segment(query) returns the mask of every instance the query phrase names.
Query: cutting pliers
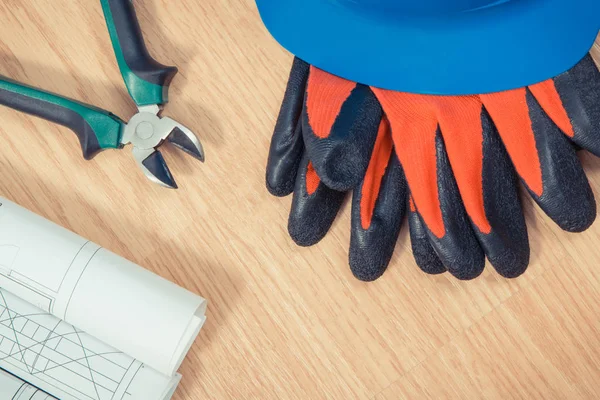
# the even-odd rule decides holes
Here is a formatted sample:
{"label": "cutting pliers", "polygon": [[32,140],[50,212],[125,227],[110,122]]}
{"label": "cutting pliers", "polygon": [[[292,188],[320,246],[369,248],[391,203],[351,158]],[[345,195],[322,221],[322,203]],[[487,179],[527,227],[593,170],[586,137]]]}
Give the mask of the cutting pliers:
{"label": "cutting pliers", "polygon": [[139,110],[127,123],[108,111],[26,85],[7,78],[0,76],[0,104],[52,121],[70,128],[78,136],[85,159],[91,159],[100,151],[106,149],[120,149],[131,143],[134,157],[144,173],[151,180],[166,187],[173,188],[177,186],[163,157],[157,149],[167,140],[190,155],[204,162],[204,153],[198,138],[186,127],[170,118],[161,116],[162,107],[168,100],[168,90],[170,82],[177,72],[177,68],[164,66],[151,57],[145,45],[133,5],[131,0],[100,0],[119,68],[129,93]]}

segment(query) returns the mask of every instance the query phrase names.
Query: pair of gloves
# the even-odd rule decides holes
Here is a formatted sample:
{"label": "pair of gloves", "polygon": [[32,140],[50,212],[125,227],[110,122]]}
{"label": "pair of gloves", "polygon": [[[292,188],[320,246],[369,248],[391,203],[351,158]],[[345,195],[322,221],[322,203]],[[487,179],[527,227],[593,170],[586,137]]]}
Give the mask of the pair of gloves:
{"label": "pair of gloves", "polygon": [[521,275],[528,266],[530,252],[526,225],[519,197],[519,179],[546,214],[566,231],[579,232],[589,227],[596,217],[596,202],[577,155],[580,147],[600,157],[600,74],[591,56],[587,56],[572,69],[550,80],[519,89],[483,95],[457,96],[419,95],[380,89],[345,80],[295,58],[271,144],[266,175],[267,189],[276,196],[294,195],[287,229],[294,241],[303,247],[313,245],[321,240],[330,228],[348,192],[352,192],[351,231],[349,261],[352,272],[359,280],[372,281],[381,276],[390,262],[403,220],[407,214],[414,258],[420,269],[429,274],[448,272],[460,280],[474,279],[483,271],[486,257],[501,276],[512,278]]}

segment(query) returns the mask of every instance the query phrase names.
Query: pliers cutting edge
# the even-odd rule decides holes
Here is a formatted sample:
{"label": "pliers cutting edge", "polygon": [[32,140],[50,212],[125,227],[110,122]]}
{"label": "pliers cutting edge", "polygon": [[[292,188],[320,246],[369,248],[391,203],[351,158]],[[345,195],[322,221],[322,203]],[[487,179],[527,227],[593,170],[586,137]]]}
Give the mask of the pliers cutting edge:
{"label": "pliers cutting edge", "polygon": [[159,63],[150,56],[144,42],[140,27],[131,0],[100,0],[110,36],[121,74],[130,95],[138,107],[138,112],[126,123],[115,115],[107,111],[17,82],[0,76],[0,104],[52,121],[70,128],[78,136],[85,159],[91,159],[100,151],[106,149],[119,149],[128,144],[132,144],[134,157],[144,173],[150,180],[169,188],[178,188],[158,147],[168,141],[200,161],[204,161],[204,152],[199,140],[188,128],[170,118],[161,116],[162,107],[168,100],[168,87],[177,71],[177,67],[168,67]]}

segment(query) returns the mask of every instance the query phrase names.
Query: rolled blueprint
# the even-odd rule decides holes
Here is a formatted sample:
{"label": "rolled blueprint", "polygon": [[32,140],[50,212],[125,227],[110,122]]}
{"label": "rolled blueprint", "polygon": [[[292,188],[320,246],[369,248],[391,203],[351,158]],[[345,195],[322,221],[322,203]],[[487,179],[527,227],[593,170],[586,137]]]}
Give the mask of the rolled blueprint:
{"label": "rolled blueprint", "polygon": [[[154,387],[153,392],[164,393],[159,399],[169,399],[180,378],[176,372],[205,321],[206,300],[79,236],[7,200],[0,197],[0,312],[12,317],[9,327],[3,327],[0,313],[0,337],[9,337],[8,342],[31,341],[29,348],[3,349],[16,361],[13,363],[37,380],[36,363],[48,361],[53,367],[42,366],[48,376],[45,381],[65,381],[69,374],[86,377],[89,382],[81,382],[81,389],[97,394],[91,398],[119,399],[135,387],[141,394],[164,380],[163,388]],[[53,392],[42,386],[44,382],[32,382],[1,364],[4,368],[56,396],[65,396],[63,392]],[[65,376],[56,376],[58,368],[65,365],[73,367],[62,372]],[[56,338],[56,349],[47,345]],[[26,324],[14,324],[15,316]],[[19,356],[28,354],[32,362]],[[0,340],[0,356],[4,356],[2,345]],[[62,358],[65,354],[70,357],[65,362]],[[80,357],[74,355],[77,351],[82,352]],[[34,309],[41,309],[42,313],[36,313]]]}
{"label": "rolled blueprint", "polygon": [[56,400],[56,398],[51,396],[35,387],[22,381],[22,380],[11,374],[1,369],[0,370],[0,399],[23,400]]}

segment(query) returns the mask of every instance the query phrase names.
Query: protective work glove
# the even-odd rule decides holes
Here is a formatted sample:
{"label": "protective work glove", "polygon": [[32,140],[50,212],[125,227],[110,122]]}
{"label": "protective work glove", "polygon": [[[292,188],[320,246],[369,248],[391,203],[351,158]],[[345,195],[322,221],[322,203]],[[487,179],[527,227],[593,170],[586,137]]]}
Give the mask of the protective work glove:
{"label": "protective work glove", "polygon": [[348,191],[353,191],[351,227],[350,265],[355,276],[368,282],[380,276],[386,268],[393,253],[406,207],[407,189],[402,170],[394,152],[389,124],[383,116],[381,108],[372,91],[366,86],[346,81],[312,67],[296,57],[293,64],[286,91],[271,143],[266,176],[267,188],[275,196],[286,196],[293,192],[293,199],[288,224],[288,230],[293,240],[301,246],[311,246],[320,241],[331,227]]}
{"label": "protective work glove", "polygon": [[[384,272],[391,257],[405,209],[408,208],[410,234],[415,261],[427,273],[449,272],[460,279],[473,279],[483,271],[485,256],[503,277],[516,277],[524,272],[529,262],[529,247],[526,226],[518,195],[518,175],[536,202],[563,230],[577,232],[586,229],[595,220],[596,208],[593,195],[575,151],[577,146],[600,156],[600,74],[589,54],[570,70],[552,79],[524,88],[485,95],[457,96],[418,95],[372,88],[336,77],[295,59],[288,87],[273,138],[267,169],[267,186],[275,195],[295,194],[288,228],[292,238],[301,245],[311,245],[321,239],[329,228],[342,202],[344,191],[353,190],[352,228],[350,262],[353,273],[361,280],[374,280]],[[393,140],[393,152],[386,160],[389,138],[390,129]]]}

